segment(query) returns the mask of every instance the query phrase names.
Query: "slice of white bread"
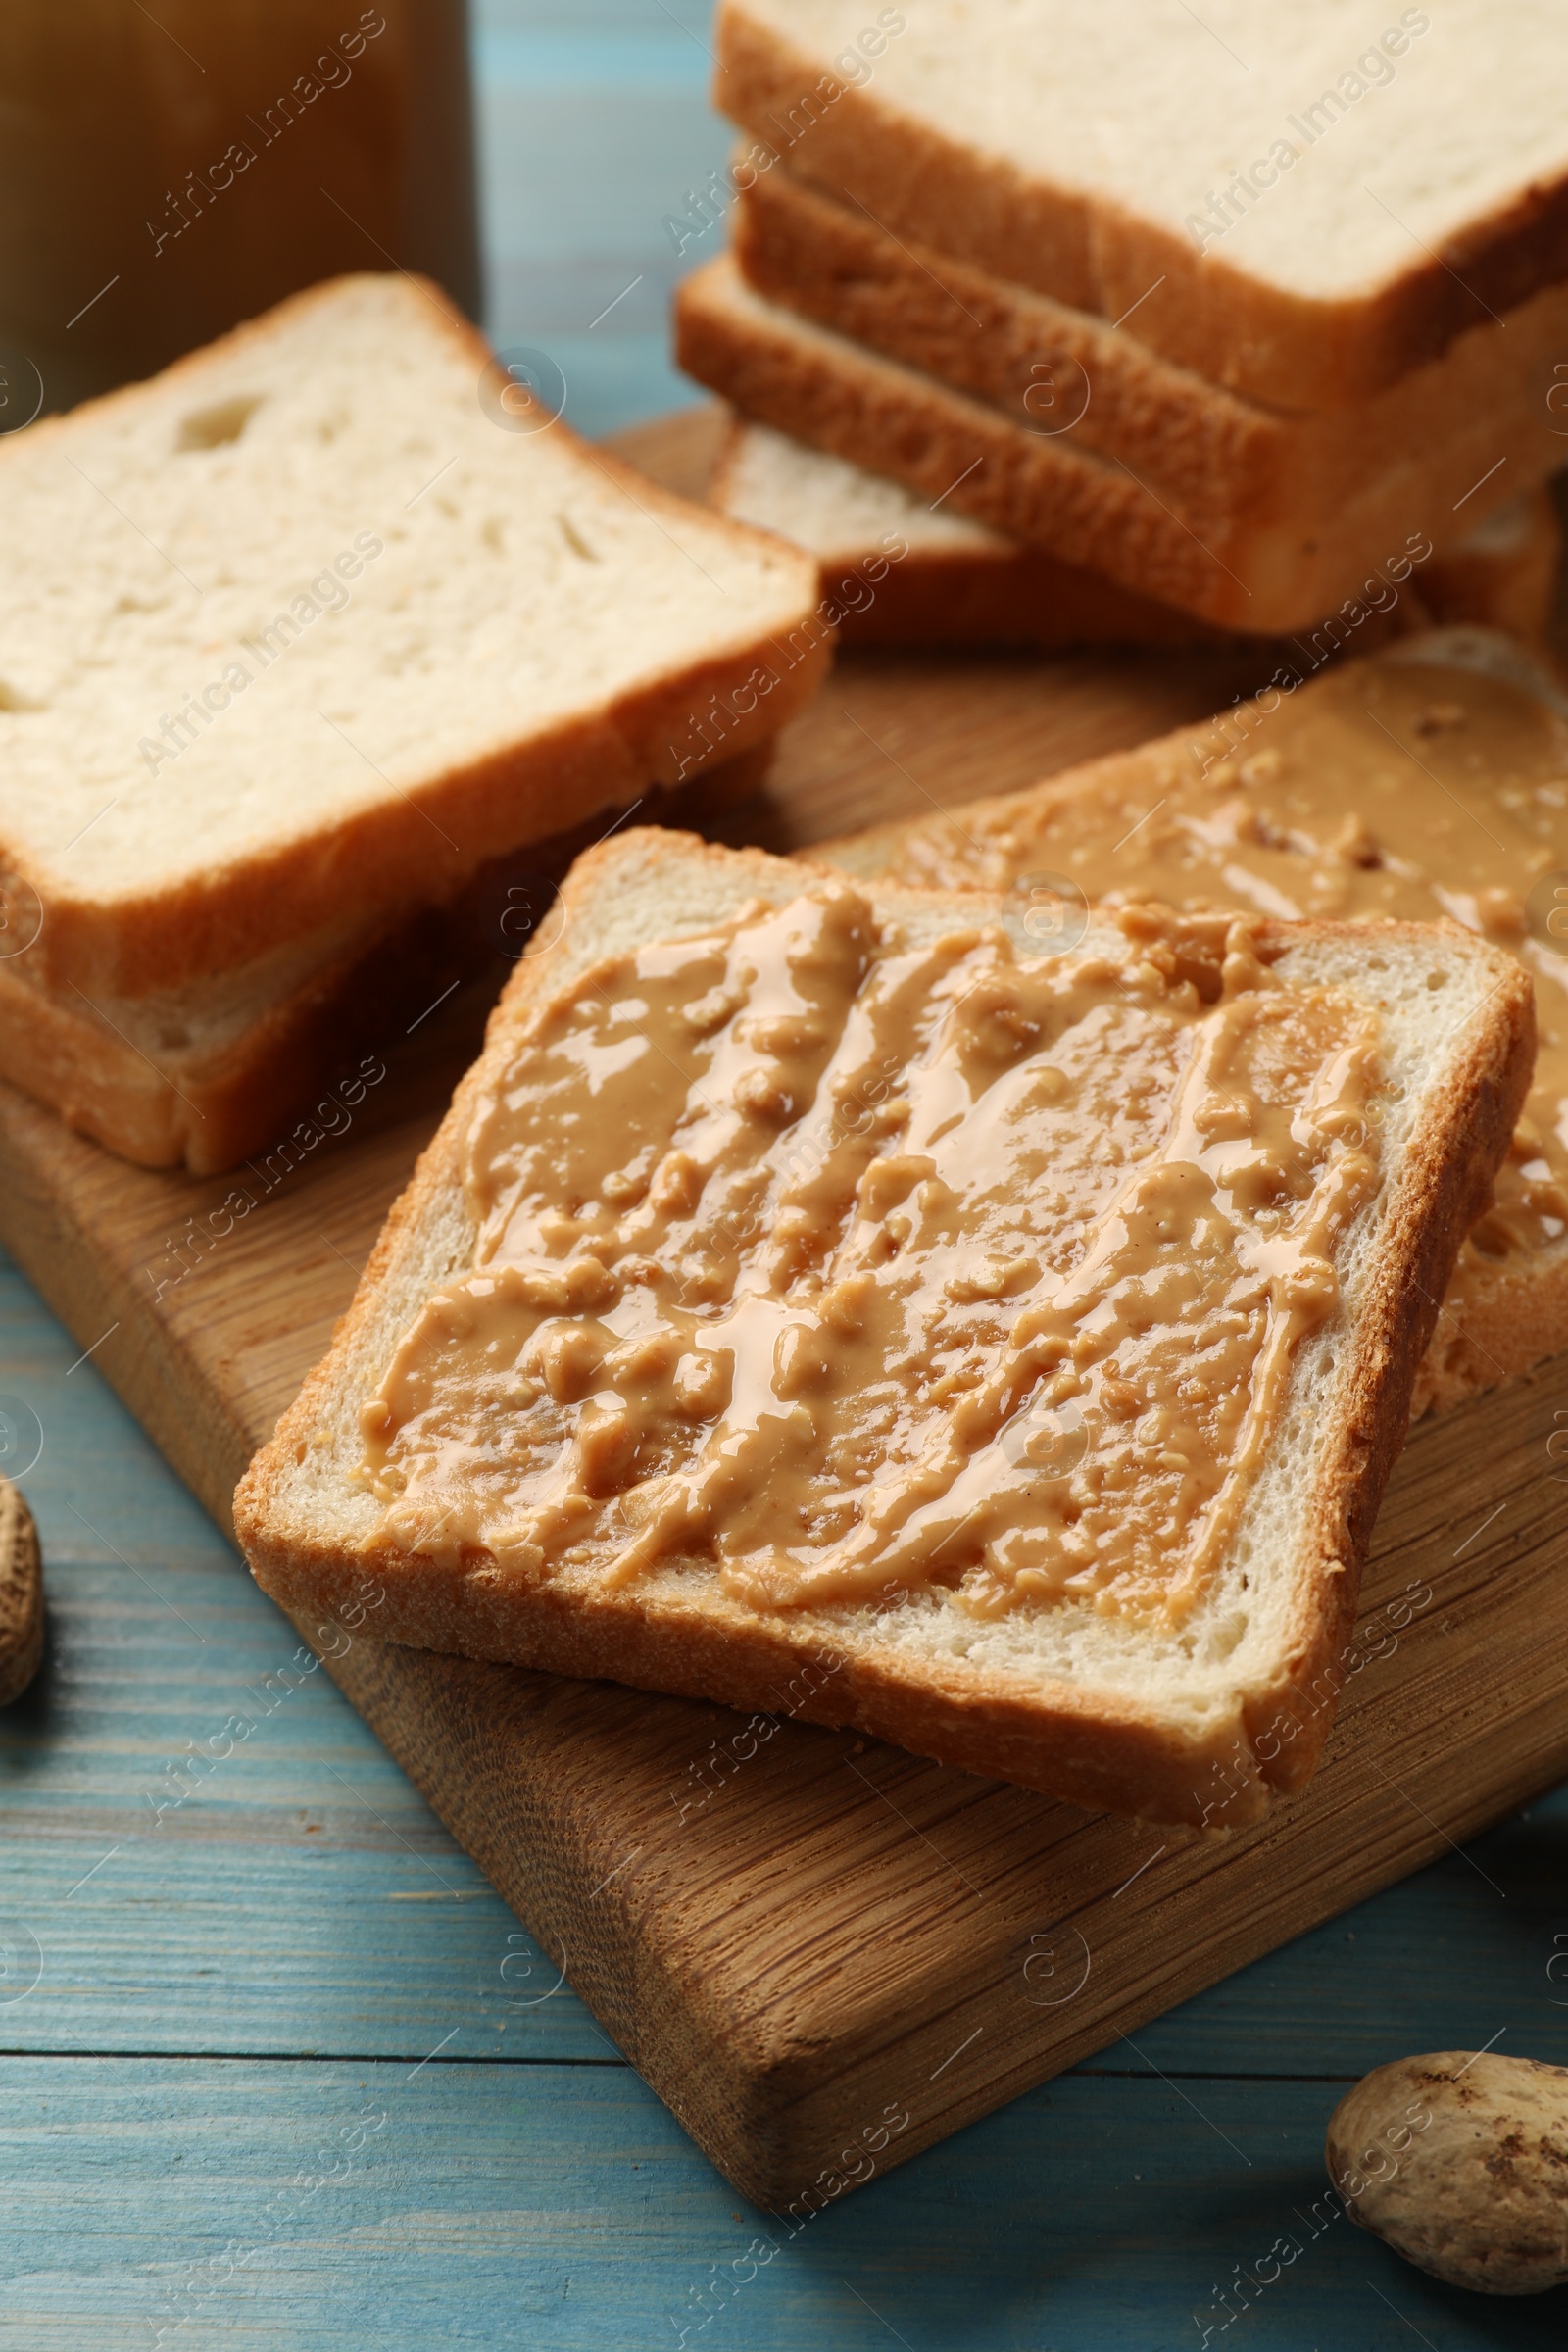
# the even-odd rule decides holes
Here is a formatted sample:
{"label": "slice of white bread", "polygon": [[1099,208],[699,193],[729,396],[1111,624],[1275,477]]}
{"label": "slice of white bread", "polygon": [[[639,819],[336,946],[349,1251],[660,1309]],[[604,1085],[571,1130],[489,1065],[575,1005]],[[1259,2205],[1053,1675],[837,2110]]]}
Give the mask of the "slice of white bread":
{"label": "slice of white bread", "polygon": [[930,500],[1226,629],[1264,634],[1306,627],[1361,591],[1371,572],[1412,550],[1444,552],[1465,536],[1478,477],[1464,466],[1421,482],[1397,463],[1360,497],[1308,523],[1277,524],[1240,510],[1187,513],[1107,456],[1013,423],[997,407],[858,344],[754,292],[727,255],[696,271],[676,292],[677,354],[681,367],[749,416],[870,470],[892,475]]}
{"label": "slice of white bread", "polygon": [[172,990],[346,918],[451,893],[488,858],[768,737],[808,696],[831,656],[831,632],[814,620],[814,568],[798,553],[661,491],[556,420],[550,401],[508,377],[436,289],[391,273],[339,280],[296,298],[158,376],[0,442],[0,525],[8,555],[0,584],[0,886],[36,918],[29,955],[43,983],[121,998]]}
{"label": "slice of white bread", "polygon": [[[823,594],[840,613],[839,632],[844,643],[891,646],[1036,644],[1050,649],[1103,644],[1162,645],[1216,642],[1222,633],[1179,612],[926,502],[906,486],[739,416],[732,421],[709,488],[708,497],[723,514],[796,541],[818,559]],[[1508,502],[1445,557],[1434,556],[1411,574],[1395,604],[1375,621],[1393,633],[1440,621],[1495,626],[1525,640],[1544,638],[1552,615],[1562,544],[1555,498],[1546,484]]]}
{"label": "slice of white bread", "polygon": [[[1328,991],[1377,1048],[1384,1112],[1376,1170],[1332,1250],[1338,1301],[1291,1352],[1282,1408],[1215,1573],[1185,1616],[1102,1614],[1075,1593],[990,1617],[970,1610],[959,1583],[898,1579],[866,1598],[783,1606],[738,1597],[709,1556],[656,1557],[633,1576],[615,1507],[551,1564],[451,1540],[395,1537],[366,1480],[362,1413],[427,1303],[476,1263],[481,1214],[464,1181],[470,1137],[502,1100],[521,1118],[522,1152],[541,1099],[509,1076],[560,1001],[618,982],[614,959],[779,908],[834,905],[832,877],[755,852],[725,852],[668,832],[619,836],[577,862],[564,888],[565,928],[552,953],[524,960],[493,1016],[485,1048],[387,1224],[332,1348],[238,1488],[234,1522],[262,1586],[295,1613],[335,1612],[373,1583],[381,1630],[400,1642],[768,1709],[793,1675],[809,1693],[798,1711],[1083,1803],[1185,1823],[1246,1822],[1309,1775],[1329,1724],[1323,1673],[1352,1623],[1361,1561],[1386,1474],[1403,1439],[1409,1381],[1454,1253],[1501,1153],[1527,1079],[1533,1038],[1530,983],[1513,959],[1456,930],[1095,918],[1074,956],[1026,965],[1043,986],[1152,987],[1153,933],[1220,984],[1219,953],[1238,954],[1247,937],[1286,991]],[[876,886],[870,905],[808,919],[878,927],[879,950],[1034,956],[1020,903]],[[725,1119],[706,1090],[806,1137],[814,1112],[804,1100],[762,1104],[748,1058],[770,1049],[742,1023],[691,1115]],[[1060,1141],[1064,1161],[1109,1171],[1146,1148],[1101,1128]],[[868,1478],[915,1459],[867,1407]],[[849,1231],[859,1201],[874,1219],[875,1157],[821,1231]],[[735,1018],[735,1000],[716,988],[687,1014],[697,1035]],[[1068,1237],[1062,1280],[1098,1247],[1093,1216]],[[512,1403],[497,1398],[485,1446],[504,1465]],[[1001,1195],[1032,1233],[1052,1206],[1045,1191],[1015,1200]],[[677,1149],[669,1162],[687,1209],[694,1162]],[[978,1262],[979,1291],[961,1283],[949,1297],[998,1296]],[[575,1216],[602,1219],[564,1177]],[[702,1259],[701,1194],[686,1232]],[[963,1136],[976,1108],[932,1130]],[[929,1404],[939,1434],[960,1410]],[[803,1182],[814,1184],[821,1157],[806,1152]],[[1092,1048],[1083,1083],[1103,1065]]]}
{"label": "slice of white bread", "polygon": [[[135,1164],[212,1174],[277,1146],[299,1120],[319,1110],[318,1092],[354,1069],[358,1048],[394,1046],[462,981],[487,981],[492,992],[548,912],[554,888],[572,858],[612,822],[601,811],[584,826],[559,832],[482,869],[463,891],[438,906],[391,907],[287,943],[242,966],[141,997],[91,996],[67,980],[58,990],[38,985],[27,954],[0,959],[0,1077],[56,1110],[70,1125]],[[695,784],[640,797],[642,819],[696,824],[759,788],[773,751],[765,742],[703,771]]]}
{"label": "slice of white bread", "polygon": [[396,925],[389,916],[381,925],[363,924],[296,941],[235,970],[145,997],[93,1000],[67,985],[62,992],[29,984],[25,956],[0,962],[0,1076],[55,1109],[74,1128],[139,1165],[215,1173],[274,1143],[322,1084],[329,1083],[360,1035],[372,1029],[387,1044],[386,1018],[396,1018],[411,966],[434,973],[436,962],[420,952],[419,926]]}
{"label": "slice of white bread", "polygon": [[[1125,891],[1179,906],[1354,912],[1376,901],[1397,914],[1483,927],[1528,968],[1542,997],[1541,1053],[1534,1089],[1487,1215],[1466,1242],[1414,1390],[1414,1410],[1446,1407],[1568,1348],[1568,970],[1548,928],[1555,878],[1568,878],[1568,692],[1541,661],[1492,632],[1455,628],[1416,637],[1301,684],[1305,666],[1280,670],[1271,688],[1212,720],[1062,773],[1027,791],[970,803],[947,816],[887,824],[808,852],[867,881],[1021,892],[1024,904],[1054,905],[1061,890],[1103,899]],[[1396,806],[1388,785],[1406,786],[1410,800]]]}
{"label": "slice of white bread", "polygon": [[1137,316],[1121,330],[936,252],[890,236],[861,209],[812,189],[782,167],[760,178],[734,209],[734,256],[757,293],[997,408],[1014,424],[1118,461],[1196,527],[1233,514],[1310,537],[1321,519],[1365,499],[1372,485],[1399,471],[1415,509],[1448,514],[1451,502],[1476,483],[1459,514],[1479,523],[1491,507],[1543,481],[1563,463],[1562,419],[1547,406],[1553,367],[1568,345],[1568,283],[1546,287],[1500,319],[1482,318],[1446,352],[1378,395],[1329,412],[1302,416],[1259,406],[1152,352],[1137,339]]}
{"label": "slice of white bread", "polygon": [[1337,0],[1282,9],[1270,0],[1215,0],[1199,11],[1160,0],[1014,0],[992,20],[961,0],[872,12],[854,0],[725,0],[718,19],[716,103],[754,135],[740,185],[785,159],[801,176],[862,201],[897,235],[927,242],[1113,322],[1136,309],[1139,338],[1214,379],[1283,408],[1317,409],[1367,397],[1443,351],[1458,333],[1568,273],[1568,60],[1553,0],[1454,0],[1433,12]]}

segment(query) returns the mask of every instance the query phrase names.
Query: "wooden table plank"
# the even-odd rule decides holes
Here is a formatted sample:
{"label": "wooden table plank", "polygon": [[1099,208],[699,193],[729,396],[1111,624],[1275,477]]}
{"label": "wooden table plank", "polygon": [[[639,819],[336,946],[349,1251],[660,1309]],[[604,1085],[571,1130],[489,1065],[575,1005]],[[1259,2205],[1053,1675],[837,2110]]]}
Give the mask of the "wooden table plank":
{"label": "wooden table plank", "polygon": [[1414,2330],[1445,2352],[1560,2347],[1568,2290],[1500,2307],[1427,2280],[1333,2212],[1320,2172],[1323,2120],[1338,2088],[1321,2083],[1071,2077],[1039,2090],[885,2181],[875,2196],[846,2199],[790,2233],[723,2186],[637,2079],[619,2068],[480,2067],[0,2060],[0,2172],[14,2183],[0,2258],[6,2282],[0,2345],[24,2352],[120,2352],[186,2320],[165,2343],[242,2342],[260,2352],[374,2344],[379,2352],[424,2352],[429,2342],[539,2352],[652,2352],[655,2346],[749,2346],[752,2352],[871,2352],[895,2339],[915,2352],[1176,2351],[1237,2313],[1216,2292],[1286,2238],[1296,2247],[1275,2281],[1251,2296],[1244,2340],[1260,2352],[1405,2352]]}
{"label": "wooden table plank", "polygon": [[[0,2044],[17,2049],[364,2053],[416,2060],[444,2038],[455,2053],[605,2057],[607,2043],[567,1989],[546,1999],[559,1975],[324,1675],[303,1671],[299,1638],[103,1384],[63,1330],[47,1322],[18,1275],[0,1267],[0,1385],[42,1424],[43,1455],[21,1482],[38,1521],[47,1564],[48,1646],[39,1679],[22,1701],[0,1713],[1,1924],[36,1947],[40,1979],[24,2002],[0,2000]],[[222,1736],[235,1716],[256,1725],[249,1737]]]}
{"label": "wooden table plank", "polygon": [[477,110],[488,291],[487,323],[497,343],[545,351],[564,380],[567,418],[585,433],[601,434],[696,394],[674,367],[666,317],[673,282],[720,247],[722,229],[694,234],[683,252],[665,225],[666,217],[687,215],[686,194],[720,173],[735,136],[708,103],[711,41],[707,4],[668,11],[660,0],[573,0],[569,8],[540,0],[477,0],[476,21]]}

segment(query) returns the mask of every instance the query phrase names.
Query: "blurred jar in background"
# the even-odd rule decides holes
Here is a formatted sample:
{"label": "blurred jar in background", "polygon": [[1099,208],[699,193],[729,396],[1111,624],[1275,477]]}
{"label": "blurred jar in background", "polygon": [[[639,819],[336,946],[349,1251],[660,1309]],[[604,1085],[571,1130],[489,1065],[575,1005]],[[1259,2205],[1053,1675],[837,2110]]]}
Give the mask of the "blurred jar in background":
{"label": "blurred jar in background", "polygon": [[398,268],[429,273],[475,318],[480,303],[466,0],[0,0],[0,431],[157,368],[299,288],[344,271]]}

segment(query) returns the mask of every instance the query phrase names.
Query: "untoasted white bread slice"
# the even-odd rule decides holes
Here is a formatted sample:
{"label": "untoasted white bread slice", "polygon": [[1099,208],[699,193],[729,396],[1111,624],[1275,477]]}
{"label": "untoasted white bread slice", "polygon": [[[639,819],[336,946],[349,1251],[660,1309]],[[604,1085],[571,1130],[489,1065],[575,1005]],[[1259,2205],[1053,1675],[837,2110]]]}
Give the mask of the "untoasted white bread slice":
{"label": "untoasted white bread slice", "polygon": [[[572,869],[559,944],[519,966],[447,1119],[393,1211],[333,1347],[237,1490],[235,1527],[258,1581],[303,1620],[377,1587],[379,1627],[395,1641],[768,1708],[793,1675],[806,1714],[1088,1804],[1190,1823],[1246,1822],[1309,1775],[1329,1724],[1364,1549],[1440,1289],[1511,1128],[1533,1049],[1530,983],[1513,959],[1455,929],[1206,922],[1137,910],[1092,921],[1074,953],[1039,960],[1018,902],[849,885],[787,861],[664,834],[615,838]],[[1278,1083],[1316,1137],[1303,1195],[1324,1257],[1310,1308],[1288,1281],[1232,1402],[1246,1416],[1210,1462],[1170,1449],[1174,1421],[1134,1422],[1134,1374],[1084,1404],[1074,1477],[1114,1545],[1127,1446],[1163,1447],[1138,1471],[1169,1502],[1189,1476],[1231,1500],[1207,1517],[1175,1500],[1177,1551],[1132,1537],[1127,1585],[1038,1590],[1003,1559],[1014,1528],[1068,1503],[1058,1460],[1005,1443],[1034,1429],[964,1376],[965,1345],[1000,1350],[1022,1402],[1036,1316],[1083,1316],[1074,1365],[1097,1363],[1110,1342],[1091,1302],[1163,1184],[1206,1186],[1166,1115],[1236,1138],[1239,1098],[1205,1093],[1232,1017],[1279,1040],[1292,1080],[1246,1061],[1255,1108]],[[658,1301],[693,1300],[717,1323],[731,1296],[770,1333],[775,1306],[805,1330],[770,1356],[733,1340],[738,1420],[730,1421],[721,1355],[682,1359],[675,1413],[646,1470],[616,1448],[614,1396],[662,1379]],[[1183,1329],[1184,1211],[1148,1232],[1162,1273],[1104,1315],[1168,1365],[1228,1344],[1204,1308]],[[404,1470],[390,1467],[407,1389],[468,1333],[479,1418],[416,1417]],[[760,1555],[708,1550],[679,1473],[683,1446],[772,1534]],[[864,1389],[839,1389],[901,1285],[900,1251],[938,1286],[918,1294],[938,1319],[907,1351],[877,1347]],[[937,971],[908,1065],[861,1092],[860,1060]],[[577,1118],[573,1058],[548,1058],[607,1005],[594,1121]],[[796,1508],[793,1448],[822,1446],[854,1492]],[[1191,1054],[1143,1096],[1141,1041],[1186,1020]],[[1024,1258],[940,1238],[970,1215],[1028,1238]],[[530,1443],[557,1407],[512,1357],[521,1332],[545,1347],[549,1396],[564,1398],[554,1443]],[[443,1460],[488,1484],[477,1521],[439,1507]],[[1038,1181],[1011,1176],[1014,1114],[1053,1136]],[[528,1477],[573,1484],[580,1469],[596,1494],[529,1518]],[[704,1205],[755,1147],[778,1182]],[[597,1276],[577,1244],[647,1215],[647,1257],[603,1238]],[[629,1305],[630,1341],[610,1360],[606,1280]],[[672,1088],[658,1021],[685,1023]],[[631,1161],[597,1187],[582,1152]],[[472,1322],[527,1296],[516,1329]]]}
{"label": "untoasted white bread slice", "polygon": [[[390,908],[285,944],[244,966],[142,997],[90,996],[68,980],[58,990],[36,984],[33,961],[25,953],[0,959],[0,1077],[53,1108],[73,1127],[136,1164],[212,1174],[284,1143],[302,1120],[334,1115],[318,1097],[354,1071],[358,1050],[395,1046],[463,981],[487,981],[493,992],[550,907],[554,887],[578,852],[607,828],[603,810],[586,825],[553,835],[482,869],[463,892],[441,904]],[[689,825],[758,788],[773,749],[765,743],[703,770],[696,784],[640,798],[645,821],[672,816]]]}
{"label": "untoasted white bread slice", "polygon": [[1478,485],[1468,458],[1446,478],[1452,457],[1439,461],[1434,478],[1417,483],[1409,466],[1396,463],[1359,497],[1310,523],[1278,524],[1241,509],[1186,512],[1107,456],[1013,423],[995,407],[761,298],[725,256],[684,280],[676,297],[677,354],[684,368],[755,418],[861,466],[892,475],[923,496],[1221,627],[1261,634],[1306,627],[1362,591],[1373,572],[1393,560],[1448,549],[1466,534],[1465,503]]}
{"label": "untoasted white bread slice", "polygon": [[343,1058],[360,1040],[391,1043],[387,1025],[405,1004],[404,982],[440,968],[427,921],[398,924],[389,915],[380,926],[363,925],[299,941],[236,970],[147,997],[93,1001],[67,983],[62,993],[29,984],[25,956],[0,962],[0,1076],[60,1113],[68,1124],[136,1164],[213,1174],[274,1143],[334,1076],[348,1075]]}
{"label": "untoasted white bread slice", "polygon": [[707,495],[719,511],[797,542],[817,557],[821,587],[845,643],[895,647],[1212,643],[1222,634],[1200,620],[1004,535],[946,507],[936,509],[906,486],[760,424],[737,417],[721,452]]}
{"label": "untoasted white bread slice", "polygon": [[815,574],[801,555],[661,491],[556,421],[549,401],[502,375],[486,347],[434,288],[389,273],[340,280],[298,297],[161,375],[0,442],[0,524],[8,555],[0,584],[0,885],[37,934],[26,951],[43,983],[117,998],[172,990],[346,918],[450,894],[488,858],[748,748],[802,705],[829,660],[831,632],[814,621]]}
{"label": "untoasted white bread slice", "polygon": [[1453,0],[1440,11],[1378,9],[1361,0],[1281,9],[1267,0],[1217,0],[1198,11],[1157,0],[1017,0],[993,21],[960,0],[871,13],[855,0],[727,0],[719,12],[717,104],[754,135],[740,185],[787,157],[791,171],[860,202],[888,226],[1114,322],[1135,313],[1138,337],[1214,379],[1283,408],[1327,408],[1370,395],[1445,349],[1458,333],[1564,275],[1568,209],[1568,64],[1552,0]]}
{"label": "untoasted white bread slice", "polygon": [[1466,490],[1460,519],[1479,524],[1491,507],[1543,481],[1564,463],[1563,421],[1547,403],[1554,364],[1568,343],[1568,284],[1550,285],[1498,320],[1484,317],[1446,352],[1378,396],[1310,416],[1264,408],[1158,356],[1137,340],[1137,316],[1121,330],[939,253],[890,236],[861,209],[809,188],[782,167],[759,178],[734,209],[734,254],[749,283],[764,297],[995,407],[1016,426],[1118,461],[1196,527],[1232,514],[1309,537],[1324,518],[1365,499],[1373,485],[1398,472],[1416,509],[1446,514]]}
{"label": "untoasted white bread slice", "polygon": [[[791,539],[817,557],[824,596],[837,612],[844,642],[889,646],[1036,644],[1050,648],[1102,644],[1214,643],[1222,633],[1174,610],[928,503],[904,485],[760,425],[735,418],[707,493],[721,513]],[[1397,599],[1370,624],[1395,634],[1435,622],[1494,625],[1527,641],[1544,637],[1551,617],[1562,545],[1554,495],[1544,484],[1502,508],[1445,557],[1435,555],[1410,575]]]}
{"label": "untoasted white bread slice", "polygon": [[968,804],[947,816],[895,823],[814,848],[808,854],[871,882],[1018,891],[1039,927],[1077,892],[1102,900],[1129,894],[1186,908],[1272,909],[1275,913],[1462,921],[1519,957],[1542,997],[1541,1046],[1531,1094],[1489,1210],[1465,1244],[1414,1389],[1414,1410],[1448,1406],[1568,1348],[1568,966],[1561,952],[1562,906],[1568,900],[1568,693],[1542,662],[1493,632],[1452,629],[1410,640],[1304,684],[1305,664],[1214,720],[1062,773],[1030,790]]}

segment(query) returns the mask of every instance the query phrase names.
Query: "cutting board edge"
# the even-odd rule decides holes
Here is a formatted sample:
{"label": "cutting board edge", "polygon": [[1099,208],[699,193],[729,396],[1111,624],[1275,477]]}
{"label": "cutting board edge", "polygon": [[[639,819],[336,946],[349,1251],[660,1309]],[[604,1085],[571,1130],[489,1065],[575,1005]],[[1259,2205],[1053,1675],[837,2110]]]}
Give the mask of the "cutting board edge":
{"label": "cutting board edge", "polygon": [[[804,2087],[798,2052],[747,2064],[743,2042],[680,1976],[662,1939],[643,1940],[636,1921],[621,1917],[613,1936],[620,1964],[573,1984],[633,2064],[732,2184],[766,2210],[784,2214],[813,2187],[823,2146],[866,2126],[865,2116],[887,2089],[907,2094],[909,2068],[947,2060],[974,2016],[994,2027],[999,2013],[1022,2024],[1022,2006],[1001,1976],[963,1987],[930,1979],[914,2012],[906,1994],[890,1997],[876,2022],[881,2038],[865,2046],[873,2013],[866,2009],[820,2048]],[[1408,1795],[1385,1774],[1350,1793],[1354,1835],[1340,1812],[1315,1826],[1323,1844],[1356,1857],[1350,1875],[1335,1877],[1298,1852],[1292,1857],[1296,1886],[1283,1936],[1278,1908],[1256,1907],[1251,1932],[1205,1948],[1191,1934],[1206,1903],[1202,1878],[1157,1899],[1147,1922],[1182,1937],[1189,1963],[1115,1996],[1114,2017],[1102,2013],[1044,2051],[1018,2048],[962,2100],[911,2118],[910,2132],[878,2169],[884,2172],[1045,2080],[1079,2063],[1245,1966],[1440,1858],[1568,1774],[1568,1731],[1560,1707],[1560,1661],[1544,1655],[1541,1690],[1519,1706],[1475,1715],[1471,1738],[1443,1757],[1445,1772],[1465,1786],[1462,1801],[1411,1831]],[[395,1713],[383,1716],[362,1682],[339,1676],[362,1713],[557,1963],[568,1966],[574,1935],[571,1875],[555,1886],[518,1867],[504,1839],[494,1843],[432,1785]],[[1314,1835],[1308,1790],[1263,1825],[1269,1840]],[[1501,1602],[1524,1624],[1538,1624],[1541,1575],[1526,1566]],[[625,2030],[628,1988],[648,1999],[651,1972],[660,1979],[659,2019]],[[674,2018],[682,2028],[680,2053],[660,2045],[660,2021]],[[1357,1773],[1357,1759],[1332,1752],[1324,1772]],[[556,1837],[546,1834],[538,1849],[554,1851]],[[1254,1851],[1261,1868],[1271,1860],[1266,1846]],[[1202,1851],[1218,1856],[1235,1849],[1217,1844]],[[834,2114],[849,2098],[851,2117]]]}
{"label": "cutting board edge", "polygon": [[[61,1202],[49,1197],[33,1159],[17,1149],[17,1129],[25,1137],[34,1123],[53,1129],[58,1121],[0,1080],[0,1241],[74,1338],[177,1476],[232,1544],[232,1493],[250,1458],[251,1446],[239,1419],[217,1402],[179,1340],[79,1219],[67,1220]],[[190,1393],[203,1399],[206,1436],[169,1380],[174,1369],[183,1369]],[[64,1247],[69,1237],[79,1256]],[[216,1450],[217,1467],[204,1447]],[[151,1373],[150,1391],[141,1383]]]}

